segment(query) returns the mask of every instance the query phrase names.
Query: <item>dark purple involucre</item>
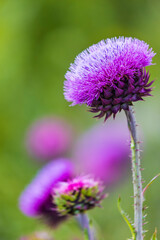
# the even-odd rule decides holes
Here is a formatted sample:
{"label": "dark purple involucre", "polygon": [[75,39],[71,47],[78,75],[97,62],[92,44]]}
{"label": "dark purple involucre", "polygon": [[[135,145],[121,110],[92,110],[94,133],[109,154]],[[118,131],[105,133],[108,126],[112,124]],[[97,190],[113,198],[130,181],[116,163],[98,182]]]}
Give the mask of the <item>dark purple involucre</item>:
{"label": "dark purple involucre", "polygon": [[149,96],[151,91],[150,87],[154,81],[148,83],[149,79],[149,73],[146,73],[145,67],[151,65],[152,65],[152,58],[155,54],[144,41],[141,41],[137,39],[120,37],[119,38],[115,38],[104,40],[90,47],[77,56],[74,63],[70,67],[69,71],[65,75],[66,80],[64,84],[64,95],[67,101],[71,101],[73,105],[86,103],[90,108],[90,112],[99,113],[96,117],[101,117],[105,116],[105,120],[112,115],[115,117],[116,113],[122,109],[127,110],[132,103],[139,100],[143,100],[143,96]]}

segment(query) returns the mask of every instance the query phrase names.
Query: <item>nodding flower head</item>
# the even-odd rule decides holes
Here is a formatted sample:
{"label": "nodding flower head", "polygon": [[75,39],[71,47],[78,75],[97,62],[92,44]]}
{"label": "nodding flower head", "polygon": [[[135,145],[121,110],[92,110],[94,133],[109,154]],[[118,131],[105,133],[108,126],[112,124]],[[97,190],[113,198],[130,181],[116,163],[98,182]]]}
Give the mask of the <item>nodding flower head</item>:
{"label": "nodding flower head", "polygon": [[141,41],[137,39],[120,37],[119,38],[115,38],[104,40],[90,47],[77,56],[74,63],[70,67],[65,76],[66,80],[64,84],[64,95],[67,101],[72,102],[72,105],[81,104],[85,103],[90,107],[90,111],[94,113],[99,113],[96,117],[100,118],[104,116],[105,120],[113,114],[114,118],[118,111],[124,110],[128,110],[130,105],[136,101],[143,100],[143,97],[150,96],[151,88],[153,81],[149,83],[150,72],[146,73],[145,67],[152,64],[152,58],[155,54],[144,41]]}
{"label": "nodding flower head", "polygon": [[102,199],[106,196],[102,193],[103,189],[103,188],[100,182],[96,181],[91,178],[87,177],[80,177],[72,180],[73,181],[63,182],[59,183],[57,187],[55,189],[54,187],[53,196],[53,203],[57,206],[57,210],[62,216],[71,215],[76,215],[80,213],[82,213],[97,206],[100,206]]}
{"label": "nodding flower head", "polygon": [[68,160],[64,159],[57,159],[47,164],[37,175],[34,179],[24,191],[21,195],[19,201],[19,206],[22,212],[26,215],[30,217],[37,217],[41,218],[47,223],[53,226],[53,227],[58,225],[61,221],[65,219],[65,217],[59,215],[55,208],[55,206],[52,201],[52,191],[57,183],[60,181],[66,181],[72,177],[73,173],[73,167],[72,163]]}

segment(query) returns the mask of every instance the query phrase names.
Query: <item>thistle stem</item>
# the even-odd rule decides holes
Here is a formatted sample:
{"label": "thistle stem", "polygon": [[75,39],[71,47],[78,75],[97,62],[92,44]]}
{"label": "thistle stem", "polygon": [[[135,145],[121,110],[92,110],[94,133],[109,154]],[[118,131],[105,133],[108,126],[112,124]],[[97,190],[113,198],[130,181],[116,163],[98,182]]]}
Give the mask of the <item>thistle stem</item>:
{"label": "thistle stem", "polygon": [[88,216],[86,215],[88,214],[82,213],[78,215],[76,216],[78,217],[76,217],[83,230],[83,231],[87,230],[88,240],[96,240],[94,236],[94,231],[95,230],[91,229]]}
{"label": "thistle stem", "polygon": [[133,107],[131,105],[129,108],[129,111],[125,111],[131,136],[131,142],[132,162],[132,176],[133,180],[134,200],[134,222],[136,233],[136,240],[141,240],[143,239],[142,228],[142,209],[143,205],[142,186],[141,169],[140,162],[140,158],[139,143],[137,133],[137,128],[136,130],[137,125],[136,124],[136,120]]}

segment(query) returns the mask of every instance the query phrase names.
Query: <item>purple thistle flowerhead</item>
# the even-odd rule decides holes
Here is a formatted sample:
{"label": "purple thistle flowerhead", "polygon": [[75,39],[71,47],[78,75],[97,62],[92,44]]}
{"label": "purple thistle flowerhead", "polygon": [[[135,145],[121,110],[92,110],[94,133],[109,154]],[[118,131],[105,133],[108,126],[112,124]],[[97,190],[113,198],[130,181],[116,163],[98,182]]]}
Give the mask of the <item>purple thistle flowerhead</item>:
{"label": "purple thistle flowerhead", "polygon": [[127,174],[130,163],[129,159],[130,149],[129,143],[130,139],[130,134],[126,122],[122,119],[118,117],[114,122],[109,120],[107,125],[105,124],[97,124],[84,133],[80,137],[75,144],[73,151],[73,157],[77,163],[75,165],[77,174],[83,173],[86,174],[90,174],[104,182],[104,184],[107,188],[111,188],[122,180]]}
{"label": "purple thistle flowerhead", "polygon": [[103,40],[98,43],[93,45],[78,55],[66,74],[65,76],[66,80],[64,84],[64,95],[67,101],[72,102],[72,105],[81,104],[86,104],[90,107],[90,111],[94,113],[99,113],[96,117],[100,118],[105,116],[105,120],[113,114],[114,118],[118,111],[127,110],[132,103],[133,102],[141,100],[146,96],[150,96],[152,82],[148,83],[149,79],[149,73],[146,73],[145,67],[152,64],[152,58],[155,54],[144,41],[141,41],[135,38],[131,38],[118,37],[120,38],[115,38]]}
{"label": "purple thistle flowerhead", "polygon": [[58,182],[61,181],[66,181],[72,177],[73,175],[73,166],[71,162],[69,160],[65,159],[58,159],[49,163],[44,167],[39,172],[37,175],[24,191],[21,195],[19,201],[19,206],[22,212],[26,215],[30,217],[38,217],[42,218],[45,222],[51,224],[53,227],[58,225],[61,221],[65,219],[65,217],[61,216],[58,214],[52,201],[52,193],[53,189]]}
{"label": "purple thistle flowerhead", "polygon": [[85,177],[79,177],[67,182],[60,182],[56,188],[54,188],[53,195],[53,201],[57,208],[57,210],[60,214],[62,216],[72,215],[76,215],[80,213],[82,213],[97,206],[100,206],[102,199],[106,196],[102,193],[103,189],[103,188],[100,182],[93,179],[87,176],[83,176]]}
{"label": "purple thistle flowerhead", "polygon": [[33,124],[29,129],[27,133],[26,142],[26,146],[27,150],[32,157],[42,161],[48,160],[52,160],[53,158],[63,154],[63,153],[67,151],[69,147],[71,142],[72,134],[71,126],[64,121],[64,120],[54,117],[45,117],[33,123]]}

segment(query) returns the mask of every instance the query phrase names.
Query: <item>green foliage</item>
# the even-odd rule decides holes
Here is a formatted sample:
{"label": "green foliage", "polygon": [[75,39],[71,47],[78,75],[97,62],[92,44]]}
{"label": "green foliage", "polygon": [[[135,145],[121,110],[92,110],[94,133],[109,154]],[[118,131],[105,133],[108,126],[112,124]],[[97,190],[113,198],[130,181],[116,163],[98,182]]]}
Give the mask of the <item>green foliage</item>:
{"label": "green foliage", "polygon": [[157,240],[157,229],[155,229],[155,231],[152,236],[151,240]]}
{"label": "green foliage", "polygon": [[160,175],[160,173],[158,174],[153,178],[150,180],[150,181],[143,190],[143,196],[145,192],[148,188]]}
{"label": "green foliage", "polygon": [[124,211],[121,207],[120,202],[121,204],[121,199],[119,196],[118,201],[118,207],[119,211],[121,214],[123,218],[127,224],[131,232],[132,236],[132,240],[136,240],[136,234],[135,229],[132,222],[129,217]]}
{"label": "green foliage", "polygon": [[89,240],[88,231],[87,229],[84,229],[84,240]]}

